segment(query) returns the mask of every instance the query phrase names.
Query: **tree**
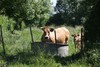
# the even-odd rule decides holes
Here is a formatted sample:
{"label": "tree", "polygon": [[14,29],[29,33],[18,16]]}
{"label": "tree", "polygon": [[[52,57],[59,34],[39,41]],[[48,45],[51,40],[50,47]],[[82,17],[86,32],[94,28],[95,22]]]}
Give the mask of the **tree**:
{"label": "tree", "polygon": [[[92,46],[90,45],[86,45],[86,47],[90,49],[90,48],[94,48],[95,45],[93,46],[94,43],[99,43],[100,41],[100,36],[99,38],[100,32],[99,33],[100,28],[99,27],[100,25],[99,20],[100,22],[100,18],[99,15],[100,17],[99,8],[100,4],[99,6],[99,0],[92,0],[90,4],[94,4],[93,8],[91,10],[90,14],[88,16],[87,20],[84,25],[85,31],[85,43],[88,44],[86,43],[91,44],[92,44]],[[89,1],[86,2],[89,3]]]}
{"label": "tree", "polygon": [[4,14],[10,17],[13,17],[16,21],[17,28],[19,25],[21,28],[21,24],[23,21],[27,24],[25,25],[31,24],[35,24],[35,26],[41,25],[46,23],[46,22],[49,17],[50,12],[51,14],[51,5],[50,0],[0,0],[0,14]]}
{"label": "tree", "polygon": [[62,20],[66,21],[64,23],[73,25],[77,25],[84,24],[85,20],[86,22],[87,17],[90,12],[92,7],[93,7],[96,2],[97,1],[91,0],[92,1],[82,0],[57,0],[57,4],[55,8],[55,9],[57,13],[62,15],[64,19]]}
{"label": "tree", "polygon": [[84,35],[85,47],[85,51],[87,55],[88,59],[87,61],[93,65],[93,67],[99,67],[100,65],[99,60],[100,62],[100,0],[95,0],[98,2],[96,3],[95,4],[95,5],[92,10],[87,20],[84,25],[85,31]]}
{"label": "tree", "polygon": [[[99,13],[100,7],[99,8],[100,4],[100,1],[98,0],[97,3],[92,10],[90,15],[89,16],[89,17],[84,25],[86,33],[85,31],[85,40],[86,44],[87,42],[92,44],[96,43],[100,43],[100,31],[99,33],[100,27],[100,11]],[[91,45],[91,47],[92,47],[92,46]]]}

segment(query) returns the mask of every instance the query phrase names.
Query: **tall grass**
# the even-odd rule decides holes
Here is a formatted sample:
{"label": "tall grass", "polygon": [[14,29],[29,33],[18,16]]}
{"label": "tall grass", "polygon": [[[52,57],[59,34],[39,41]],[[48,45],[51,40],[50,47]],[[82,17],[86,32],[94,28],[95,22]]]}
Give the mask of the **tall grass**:
{"label": "tall grass", "polygon": [[[7,63],[8,67],[67,67],[65,66],[72,67],[87,67],[92,66],[86,63],[86,59],[82,58],[81,59],[73,60],[72,59],[70,56],[73,56],[71,55],[76,54],[74,46],[72,37],[70,37],[69,44],[69,56],[64,58],[49,56],[50,55],[46,55],[42,52],[38,52],[38,54],[34,54],[33,50],[32,52],[31,49],[31,37],[29,28],[26,28],[26,29],[19,31],[15,30],[14,33],[15,34],[11,34],[9,31],[3,32],[3,34],[5,45],[6,51]],[[42,33],[41,29],[34,27],[33,26],[32,30],[34,41],[37,42],[41,41],[41,37]],[[67,27],[71,33],[72,34],[76,33],[80,31],[80,27],[79,26],[75,28],[71,27]],[[4,54],[2,52],[2,46],[0,43],[0,54]],[[76,58],[74,57],[73,57],[74,59]],[[2,59],[2,56],[1,57]]]}

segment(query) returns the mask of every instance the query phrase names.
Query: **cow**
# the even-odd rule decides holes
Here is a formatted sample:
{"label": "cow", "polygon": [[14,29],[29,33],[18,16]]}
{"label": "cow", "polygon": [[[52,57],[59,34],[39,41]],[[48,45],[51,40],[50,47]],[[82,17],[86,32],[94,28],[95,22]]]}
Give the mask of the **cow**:
{"label": "cow", "polygon": [[42,26],[43,34],[41,38],[41,41],[44,42],[49,42],[56,43],[67,44],[68,46],[68,42],[70,34],[69,30],[64,27],[60,27],[55,29],[53,28],[51,28],[47,26],[43,27]]}
{"label": "cow", "polygon": [[77,33],[79,34],[74,34],[72,35],[75,47],[76,52],[81,49],[81,33]]}

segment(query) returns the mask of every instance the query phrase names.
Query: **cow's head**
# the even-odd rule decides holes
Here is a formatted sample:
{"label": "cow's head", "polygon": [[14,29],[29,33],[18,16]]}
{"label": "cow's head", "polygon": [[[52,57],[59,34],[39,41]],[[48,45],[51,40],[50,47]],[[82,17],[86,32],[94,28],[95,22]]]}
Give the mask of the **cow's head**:
{"label": "cow's head", "polygon": [[81,38],[81,34],[73,34],[72,37],[74,37],[74,42],[80,42]]}
{"label": "cow's head", "polygon": [[43,30],[43,35],[45,39],[49,39],[50,35],[50,32],[53,32],[55,30],[52,28],[50,28],[47,26],[43,27],[40,28]]}

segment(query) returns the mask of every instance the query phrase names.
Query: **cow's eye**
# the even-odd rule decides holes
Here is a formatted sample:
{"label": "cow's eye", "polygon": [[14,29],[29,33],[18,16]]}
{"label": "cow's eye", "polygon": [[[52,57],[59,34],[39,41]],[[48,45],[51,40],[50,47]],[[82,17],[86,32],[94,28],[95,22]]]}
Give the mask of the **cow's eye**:
{"label": "cow's eye", "polygon": [[50,33],[49,30],[48,33]]}

